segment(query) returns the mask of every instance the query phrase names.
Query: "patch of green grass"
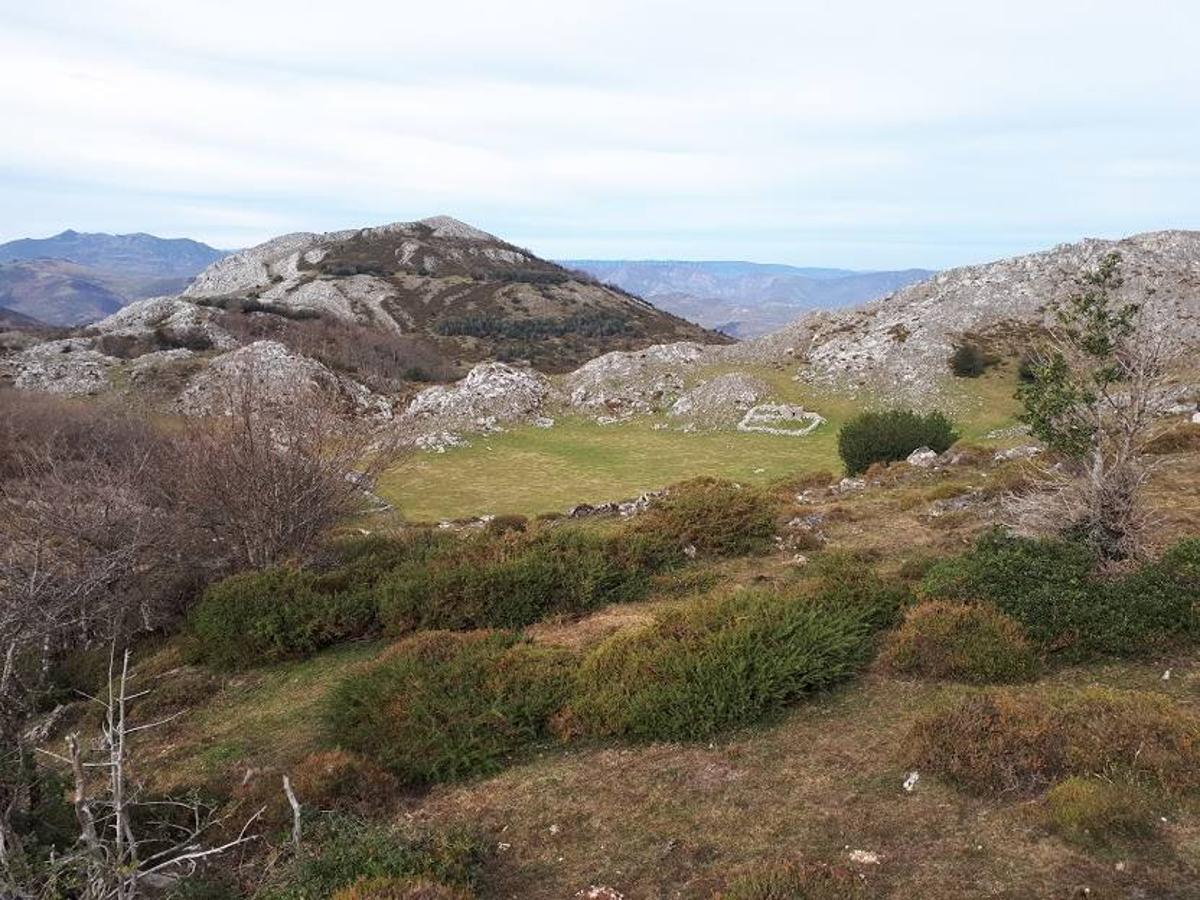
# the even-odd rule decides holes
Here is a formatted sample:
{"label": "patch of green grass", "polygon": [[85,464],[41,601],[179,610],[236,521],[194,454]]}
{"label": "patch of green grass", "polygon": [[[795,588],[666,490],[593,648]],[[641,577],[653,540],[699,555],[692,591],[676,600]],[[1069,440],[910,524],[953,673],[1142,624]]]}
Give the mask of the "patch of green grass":
{"label": "patch of green grass", "polygon": [[1115,838],[1135,838],[1149,836],[1154,830],[1157,817],[1149,794],[1144,788],[1133,782],[1095,778],[1071,777],[1053,787],[1044,798],[1043,808],[1048,824],[1070,841],[1087,845],[1105,846]]}
{"label": "patch of green grass", "polygon": [[329,687],[379,654],[380,644],[366,643],[336,647],[310,659],[273,664],[228,681],[222,690],[186,714],[176,726],[147,733],[159,736],[166,744],[155,756],[154,781],[164,786],[201,783],[225,776],[234,762],[288,766],[319,747],[322,724],[322,703]]}
{"label": "patch of green grass", "polygon": [[[803,405],[825,416],[828,422],[806,437],[722,431],[682,433],[677,420],[659,416],[604,426],[580,417],[560,416],[553,428],[519,427],[500,434],[471,437],[472,446],[438,454],[417,454],[381,477],[378,491],[412,521],[428,521],[484,514],[511,513],[527,515],[566,510],[579,503],[595,503],[624,498],[699,476],[721,477],[749,484],[762,484],[799,472],[820,470],[841,471],[835,440],[841,424],[870,405],[864,397],[821,390],[794,382],[791,369],[732,366],[771,383],[775,400]],[[964,438],[977,442],[991,430],[1012,424],[1018,407],[1013,397],[1016,381],[1014,372],[994,371],[967,384],[947,377],[947,403]],[[699,372],[696,379],[712,377],[732,367]],[[655,429],[653,425],[667,423],[668,429]]]}

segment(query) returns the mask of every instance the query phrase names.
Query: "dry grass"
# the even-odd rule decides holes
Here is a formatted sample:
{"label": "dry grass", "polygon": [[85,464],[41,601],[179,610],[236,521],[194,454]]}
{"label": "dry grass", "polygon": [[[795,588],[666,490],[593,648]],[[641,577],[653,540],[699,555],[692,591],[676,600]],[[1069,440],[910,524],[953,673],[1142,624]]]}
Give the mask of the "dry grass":
{"label": "dry grass", "polygon": [[[388,814],[436,826],[466,824],[483,828],[496,851],[482,880],[479,897],[562,900],[593,884],[609,884],[629,898],[713,898],[745,875],[786,862],[805,867],[848,869],[870,897],[939,899],[1076,897],[1086,887],[1092,897],[1194,897],[1200,878],[1200,806],[1191,799],[1174,807],[1153,838],[1123,850],[1121,871],[1107,852],[1047,832],[1036,801],[973,795],[924,770],[914,792],[901,788],[908,771],[900,747],[916,719],[978,693],[961,685],[901,681],[876,672],[794,709],[769,728],[747,728],[709,744],[626,746],[616,742],[542,748],[536,756],[485,780],[435,788],[425,796],[398,795]],[[224,681],[219,691],[162,734],[155,734],[140,748],[141,768],[163,786],[239,779],[247,767],[291,767],[323,746],[318,711],[330,686],[377,654],[375,645],[357,645]],[[937,500],[1019,482],[1009,468],[986,465],[955,468],[950,476],[902,466],[888,476],[889,485],[841,495],[826,493],[823,476],[801,506],[781,488],[793,514],[819,515],[827,544],[813,555],[854,550],[881,572],[915,578],[927,558],[963,550],[993,521],[994,505],[986,496],[955,519],[930,514]],[[1190,710],[1200,695],[1200,653],[1190,650],[1165,659],[1056,668],[1027,690],[1037,696],[1094,685],[1144,692]],[[582,618],[539,623],[528,632],[535,640],[583,651],[618,632],[644,625],[658,609],[693,591],[684,582],[661,585],[651,601],[606,607]],[[1200,454],[1165,455],[1150,492],[1162,520],[1160,547],[1200,530]],[[722,585],[788,584],[806,571],[783,552],[696,569]],[[879,864],[853,862],[851,850],[875,852]]]}
{"label": "dry grass", "polygon": [[[864,876],[869,896],[905,898],[1066,897],[1085,885],[1097,896],[1123,896],[1138,888],[1147,896],[1175,897],[1174,887],[1200,879],[1196,858],[1185,853],[1200,842],[1200,820],[1194,812],[1178,815],[1164,830],[1163,841],[1177,853],[1149,846],[1120,873],[1106,859],[1094,858],[1027,825],[1024,806],[972,797],[925,775],[911,794],[901,789],[906,773],[896,751],[913,715],[954,695],[957,689],[908,684],[877,678],[800,709],[770,731],[751,730],[710,746],[659,744],[641,748],[605,747],[551,755],[482,783],[436,791],[414,811],[424,821],[480,823],[506,845],[485,877],[483,897],[564,898],[588,884],[608,884],[636,898],[709,898],[747,871],[775,864],[781,857],[844,866]],[[877,853],[879,865],[854,863],[852,849]]]}

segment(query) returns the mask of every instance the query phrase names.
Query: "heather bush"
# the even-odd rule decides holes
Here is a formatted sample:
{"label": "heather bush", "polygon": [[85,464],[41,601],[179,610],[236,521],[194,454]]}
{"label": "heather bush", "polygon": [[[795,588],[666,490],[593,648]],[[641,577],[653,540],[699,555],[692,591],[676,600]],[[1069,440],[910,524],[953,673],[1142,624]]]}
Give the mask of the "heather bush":
{"label": "heather bush", "polygon": [[982,683],[1027,681],[1037,676],[1039,661],[1019,624],[990,605],[976,605],[928,601],[908,610],[901,626],[890,636],[882,658],[883,663],[893,671],[927,678]]}
{"label": "heather bush", "polygon": [[955,347],[949,360],[949,365],[952,373],[958,377],[975,378],[984,374],[989,367],[997,362],[996,357],[990,355],[977,344],[963,343]]}
{"label": "heather bush", "polygon": [[219,669],[235,669],[305,655],[336,642],[364,634],[373,627],[376,617],[375,603],[369,592],[323,583],[321,575],[287,568],[273,568],[229,577],[209,587],[189,615],[188,629],[199,657]]}
{"label": "heather bush", "polygon": [[906,740],[906,762],[919,770],[933,772],[980,794],[1027,794],[1037,792],[1068,776],[1106,776],[1118,773],[1157,784],[1167,791],[1190,791],[1200,788],[1200,716],[1159,694],[1094,688],[1046,690],[999,688],[966,695],[917,719]]}
{"label": "heather bush", "polygon": [[868,659],[877,627],[895,616],[895,595],[885,591],[875,596],[863,596],[861,588],[845,585],[814,594],[743,590],[721,598],[703,597],[663,611],[646,627],[613,635],[586,657],[579,673],[579,688],[571,708],[571,719],[585,732],[647,740],[693,740],[707,738],[727,728],[756,722],[812,691],[827,687],[856,673]]}
{"label": "heather bush", "polygon": [[572,653],[564,649],[532,645],[509,633],[482,631],[458,633],[436,631],[420,633],[393,646],[372,667],[347,677],[332,693],[324,714],[331,739],[392,771],[404,784],[428,784],[497,771],[511,755],[548,736],[549,719],[564,706],[572,689],[576,660]]}
{"label": "heather bush", "polygon": [[652,535],[679,548],[693,548],[696,555],[706,557],[733,557],[765,552],[772,547],[780,503],[771,493],[715,478],[699,478],[673,487],[627,529],[631,534]]}
{"label": "heather bush", "polygon": [[916,449],[926,446],[941,454],[959,439],[950,419],[938,410],[923,414],[910,410],[899,409],[895,410],[862,413],[844,424],[838,434],[838,451],[849,475],[864,473],[874,462],[886,463],[905,459]]}
{"label": "heather bush", "polygon": [[1074,659],[1096,654],[1121,655],[1149,651],[1171,640],[1195,637],[1200,630],[1197,605],[1200,600],[1200,540],[1187,540],[1176,545],[1160,559],[1123,575],[1106,576],[1095,573],[1096,558],[1085,546],[1071,542],[1017,538],[994,532],[984,535],[970,553],[935,564],[923,580],[919,593],[925,598],[990,603],[1024,625],[1031,637],[1045,648]]}
{"label": "heather bush", "polygon": [[436,553],[426,561],[399,566],[379,588],[380,616],[390,634],[398,636],[420,628],[453,629],[522,627],[554,614],[576,614],[610,603],[639,599],[649,590],[653,573],[666,565],[671,554],[657,541],[603,535],[580,528],[548,528],[531,535],[507,534],[500,538],[485,536],[455,546],[451,551]]}

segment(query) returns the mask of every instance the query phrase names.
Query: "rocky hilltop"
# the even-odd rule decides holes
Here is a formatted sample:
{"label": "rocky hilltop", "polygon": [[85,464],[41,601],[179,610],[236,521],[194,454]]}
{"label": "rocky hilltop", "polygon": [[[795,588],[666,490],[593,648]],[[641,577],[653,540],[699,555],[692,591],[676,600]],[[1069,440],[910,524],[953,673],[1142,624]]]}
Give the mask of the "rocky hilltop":
{"label": "rocky hilltop", "polygon": [[790,353],[799,361],[799,375],[806,380],[838,384],[879,383],[893,392],[918,397],[934,388],[947,374],[948,359],[957,344],[969,341],[1005,355],[1020,352],[1034,335],[1052,321],[1051,306],[1078,291],[1077,276],[1113,250],[1121,254],[1125,296],[1142,300],[1151,325],[1169,329],[1186,342],[1200,344],[1200,231],[1165,231],[1143,234],[1116,241],[1090,239],[1025,256],[949,270],[855,310],[811,315],[764,339],[736,349],[735,355],[745,358],[777,359]]}
{"label": "rocky hilltop", "polygon": [[411,222],[323,234],[293,233],[227,257],[205,270],[182,295],[188,301],[226,310],[274,313],[286,319],[319,318],[390,334],[418,336],[426,355],[436,355],[441,368],[462,372],[472,363],[488,359],[519,360],[545,372],[565,372],[601,353],[681,340],[720,344],[728,339],[660,310],[634,295],[601,284],[589,275],[571,271],[452,218],[442,216]]}
{"label": "rocky hilltop", "polygon": [[[461,445],[476,435],[526,423],[551,428],[560,414],[584,415],[604,424],[646,415],[659,417],[654,427],[684,430],[724,428],[801,437],[824,422],[818,411],[784,404],[761,374],[766,367],[812,383],[849,388],[881,404],[944,402],[938,390],[950,381],[948,360],[956,344],[969,341],[1009,358],[1020,354],[1049,322],[1051,304],[1076,290],[1076,278],[1112,249],[1124,257],[1125,293],[1143,300],[1150,322],[1200,346],[1200,233],[1176,231],[1142,235],[1119,241],[1089,240],[1022,257],[948,271],[854,311],[813,313],[762,339],[730,345],[703,342],[710,334],[451,219],[441,218],[328,235],[292,234],[222,260],[205,272],[184,295],[135,302],[88,328],[54,340],[25,336],[0,348],[0,376],[20,387],[68,393],[124,391],[186,414],[213,411],[226,384],[250,367],[269,375],[269,390],[283,394],[302,381],[331,389],[356,414],[393,419],[415,446],[434,451]],[[561,335],[545,323],[581,322],[583,317],[619,316],[626,325],[618,334]],[[443,369],[442,384],[421,390],[400,367],[417,360]],[[548,352],[565,351],[540,368],[529,357],[504,360],[520,328],[520,341]],[[446,334],[446,323],[482,322],[472,333]],[[566,365],[576,351],[587,359],[577,366]]]}
{"label": "rocky hilltop", "polygon": [[729,339],[661,311],[641,299],[567,270],[455,219],[439,218],[324,234],[292,233],[217,260],[180,294],[144,299],[122,306],[96,322],[50,342],[4,342],[0,378],[19,387],[65,393],[101,393],[119,389],[187,413],[209,410],[222,378],[233,378],[249,359],[258,368],[285,369],[274,390],[291,377],[333,386],[356,409],[382,415],[412,397],[423,381],[452,381],[480,363],[499,359],[536,372],[566,372],[600,355],[684,340],[702,345],[727,343]]}

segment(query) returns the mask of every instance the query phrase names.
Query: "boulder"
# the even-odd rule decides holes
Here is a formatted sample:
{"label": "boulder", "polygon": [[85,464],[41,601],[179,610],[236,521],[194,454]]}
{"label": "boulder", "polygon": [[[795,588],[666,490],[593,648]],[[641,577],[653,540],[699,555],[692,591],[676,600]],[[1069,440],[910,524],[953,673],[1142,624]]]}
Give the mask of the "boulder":
{"label": "boulder", "polygon": [[176,401],[176,408],[186,415],[225,414],[242,381],[252,380],[258,400],[268,404],[285,404],[306,390],[317,389],[342,402],[348,411],[383,418],[391,416],[391,403],[352,379],[336,374],[317,361],[291,351],[282,344],[272,341],[258,341],[214,358],[208,366],[191,379]]}
{"label": "boulder", "polygon": [[1023,445],[999,451],[993,456],[993,461],[998,463],[1003,462],[1022,459],[1029,459],[1040,454],[1043,450],[1035,445]]}
{"label": "boulder", "polygon": [[553,393],[549,378],[537,371],[517,368],[503,363],[493,362],[476,365],[465,378],[454,385],[429,387],[415,397],[404,414],[405,419],[413,423],[430,423],[440,429],[484,432],[500,430],[503,424],[531,421],[542,427],[549,427],[540,412]]}
{"label": "boulder", "polygon": [[567,375],[565,380],[569,403],[573,407],[611,418],[622,418],[659,411],[670,407],[684,391],[686,375],[706,355],[707,347],[689,341],[653,346],[637,352],[614,351],[595,358]]}
{"label": "boulder", "polygon": [[29,348],[6,359],[3,364],[3,369],[16,388],[70,395],[96,394],[111,387],[109,371],[120,364],[120,360],[106,355],[92,348],[91,342],[86,339],[71,338],[62,340],[48,341]]}
{"label": "boulder", "polygon": [[669,416],[694,419],[705,426],[712,427],[732,426],[742,419],[748,411],[770,393],[770,386],[758,378],[739,372],[730,372],[701,383],[679,396],[667,411]]}
{"label": "boulder", "polygon": [[905,460],[909,465],[920,468],[930,468],[937,464],[939,458],[939,454],[927,446],[923,446],[913,451]]}

